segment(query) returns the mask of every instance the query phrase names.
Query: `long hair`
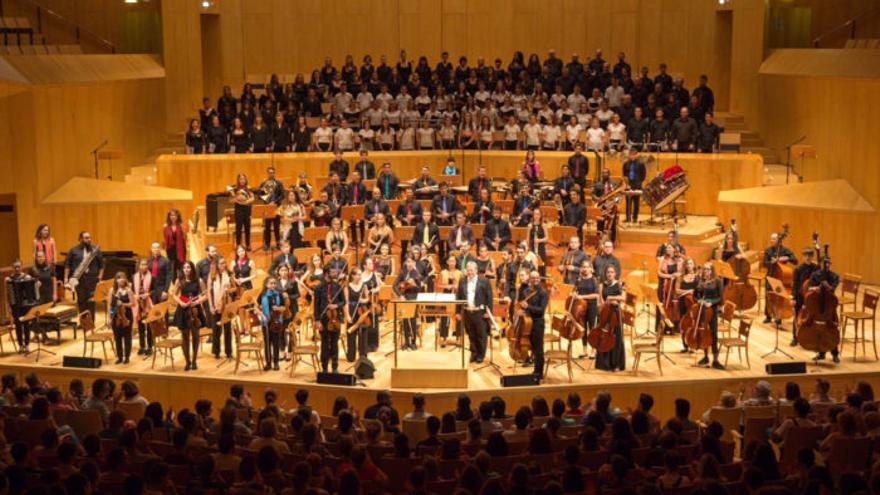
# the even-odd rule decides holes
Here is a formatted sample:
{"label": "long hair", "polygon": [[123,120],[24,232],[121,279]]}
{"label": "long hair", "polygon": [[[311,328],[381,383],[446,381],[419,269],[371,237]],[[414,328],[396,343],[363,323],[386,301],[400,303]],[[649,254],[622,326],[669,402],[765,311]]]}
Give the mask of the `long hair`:
{"label": "long hair", "polygon": [[[44,228],[48,228],[49,226],[48,224],[44,223],[38,226],[35,233],[35,239],[41,239],[41,232]],[[49,235],[51,238],[51,229]]]}
{"label": "long hair", "polygon": [[115,292],[119,289],[119,285],[118,282],[121,275],[126,281],[127,282],[128,282],[128,278],[125,272],[120,271],[115,274],[113,279],[112,288],[113,292]]}
{"label": "long hair", "polygon": [[171,208],[166,215],[166,225],[172,225],[171,218],[172,213],[176,215],[176,220],[175,224],[179,226],[182,222],[182,216],[180,212],[177,208]]}
{"label": "long hair", "polygon": [[[189,260],[186,260],[180,269],[178,279],[180,284],[182,284],[199,278],[196,272],[196,268],[193,262]],[[190,270],[190,277],[191,278],[187,279],[184,268],[184,267],[189,266]]]}

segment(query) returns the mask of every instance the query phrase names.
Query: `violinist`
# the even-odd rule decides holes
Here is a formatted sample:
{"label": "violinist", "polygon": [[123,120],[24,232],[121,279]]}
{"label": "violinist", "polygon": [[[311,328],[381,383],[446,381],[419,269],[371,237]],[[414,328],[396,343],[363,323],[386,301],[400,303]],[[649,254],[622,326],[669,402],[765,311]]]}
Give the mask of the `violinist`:
{"label": "violinist", "polygon": [[555,193],[559,195],[563,205],[567,205],[570,201],[570,193],[576,189],[577,184],[571,174],[570,168],[566,165],[563,165],[561,169],[561,176],[555,179],[553,187]]}
{"label": "violinist", "polygon": [[529,273],[528,286],[519,290],[519,308],[525,311],[532,319],[532,327],[530,335],[531,357],[525,362],[526,366],[534,364],[533,374],[538,379],[543,378],[544,366],[544,316],[549,300],[547,292],[541,285],[541,274],[533,268]]}
{"label": "violinist", "polygon": [[[278,269],[276,276],[278,280],[278,291],[283,294],[287,308],[283,316],[283,326],[285,329],[289,328],[291,322],[294,321],[298,312],[298,301],[300,294],[299,284],[293,275],[293,269],[291,265],[284,263]],[[293,343],[288,332],[282,332],[280,356],[281,361],[290,361],[289,353],[292,352]]]}
{"label": "violinist", "polygon": [[397,206],[396,217],[401,225],[409,226],[413,226],[417,224],[422,215],[422,207],[420,203],[414,199],[414,194],[411,189],[407,189],[405,193],[405,199]]}
{"label": "violinist", "polygon": [[487,170],[485,165],[480,165],[478,168],[478,175],[470,180],[468,184],[468,193],[474,202],[479,202],[482,197],[482,191],[490,192],[490,180],[487,176]]}
{"label": "violinist", "polygon": [[[684,261],[676,292],[676,297],[678,301],[679,311],[679,315],[686,315],[689,309],[687,296],[693,294],[699,283],[699,277],[697,271],[696,264],[693,258],[688,258]],[[681,336],[682,342],[682,353],[688,353],[692,352],[686,342],[684,332]]]}
{"label": "violinist", "polygon": [[[831,258],[827,255],[823,257],[820,268],[813,271],[809,278],[808,289],[810,292],[824,290],[834,292],[839,284],[839,277],[835,272],[831,270]],[[832,358],[834,363],[839,363],[839,349],[836,348],[831,351]],[[824,360],[826,352],[819,352],[815,358],[817,360]]]}
{"label": "violinist", "polygon": [[593,272],[592,265],[588,259],[584,259],[579,265],[579,269],[576,280],[573,282],[574,288],[574,299],[579,300],[585,300],[587,303],[587,309],[581,322],[585,330],[582,337],[583,353],[578,357],[582,359],[587,357],[587,342],[589,330],[595,327],[598,314],[599,290],[600,285]]}
{"label": "violinist", "polygon": [[563,275],[565,284],[574,284],[579,277],[581,271],[581,267],[584,262],[589,262],[589,256],[584,253],[580,247],[580,239],[576,236],[572,236],[569,241],[569,250],[563,255],[557,268],[558,272]]}
{"label": "violinist", "polygon": [[503,251],[510,241],[512,236],[509,223],[502,218],[502,210],[499,205],[494,204],[492,210],[492,218],[486,222],[483,233],[483,243],[493,251]]}
{"label": "violinist", "polygon": [[139,346],[138,355],[145,355],[149,356],[152,352],[153,343],[152,332],[147,324],[142,322],[148,315],[148,311],[141,311],[141,307],[147,310],[159,300],[154,301],[152,297],[154,278],[150,272],[148,259],[141,259],[138,264],[138,268],[133,277],[133,287],[134,299],[137,303],[132,306],[133,318],[132,322],[137,324],[139,337]]}
{"label": "violinist", "polygon": [[581,194],[579,189],[575,188],[570,191],[570,202],[564,206],[562,214],[562,225],[575,227],[577,236],[582,240],[583,230],[583,226],[586,221],[587,210],[581,199]]}
{"label": "violinist", "polygon": [[379,217],[382,217],[386,222],[392,219],[390,209],[386,201],[382,196],[380,191],[376,187],[372,191],[371,199],[364,204],[364,217],[371,226],[376,226]]}
{"label": "violinist", "polygon": [[273,277],[268,277],[264,284],[262,292],[258,298],[260,310],[258,314],[262,325],[265,344],[265,363],[264,370],[268,371],[272,369],[279,370],[279,352],[284,331],[283,320],[283,314],[286,308],[285,304],[284,293],[278,290],[278,281]]}
{"label": "violinist", "polygon": [[462,210],[455,213],[455,224],[450,230],[447,242],[449,251],[460,251],[464,245],[470,245],[474,244],[474,236],[473,229],[467,224],[465,214]]}
{"label": "violinist", "polygon": [[434,288],[434,280],[436,273],[435,267],[431,257],[426,251],[424,251],[420,245],[413,245],[411,249],[412,255],[416,261],[416,268],[423,280],[425,292],[433,292]]}
{"label": "violinist", "polygon": [[306,299],[310,302],[313,298],[314,290],[324,279],[324,275],[323,260],[319,254],[315,254],[306,262],[306,268],[298,280],[299,285],[303,288],[306,293]]}
{"label": "violinist", "polygon": [[429,167],[423,166],[421,169],[421,176],[413,182],[412,189],[414,190],[416,198],[421,199],[430,199],[436,192],[437,182],[431,177]]}
{"label": "violinist", "polygon": [[375,268],[377,273],[384,278],[390,276],[396,276],[397,272],[397,262],[394,256],[391,255],[391,250],[389,244],[384,244],[380,246],[379,253],[375,255]]}
{"label": "violinist", "polygon": [[[773,266],[777,263],[786,263],[797,264],[797,260],[793,252],[782,244],[779,233],[771,233],[771,240],[770,244],[764,251],[762,263],[768,273]],[[765,281],[765,304],[764,306],[765,318],[762,323],[768,324],[772,322],[769,310],[771,305],[769,295],[773,292],[768,282]],[[781,324],[781,320],[777,319],[776,324]]]}
{"label": "violinist", "polygon": [[622,317],[620,306],[625,300],[624,288],[618,278],[618,269],[612,264],[605,264],[604,269],[604,276],[600,288],[600,303],[611,305],[613,311],[618,311],[617,325],[613,329],[615,337],[614,347],[608,352],[597,353],[595,361],[596,368],[608,371],[624,370],[626,359],[621,325]]}
{"label": "violinist", "polygon": [[342,255],[340,246],[335,243],[332,247],[331,257],[326,261],[326,270],[335,270],[338,275],[342,278],[347,277],[349,270],[349,266],[347,260]]}
{"label": "violinist", "polygon": [[[356,206],[363,205],[367,200],[367,191],[362,179],[361,173],[357,171],[352,172],[351,181],[348,185],[346,195],[349,205]],[[358,240],[363,238],[365,228],[363,219],[354,219],[349,223],[353,241],[358,243]]]}
{"label": "violinist", "polygon": [[211,271],[208,278],[207,288],[208,304],[210,319],[213,328],[212,339],[212,353],[217,360],[220,356],[222,335],[225,346],[226,359],[231,359],[233,355],[232,345],[231,322],[220,323],[224,306],[231,300],[229,292],[235,289],[229,273],[226,260],[222,258]]}
{"label": "violinist", "polygon": [[797,333],[797,316],[803,306],[806,294],[802,290],[804,282],[808,281],[812,275],[819,267],[813,259],[814,247],[807,247],[802,250],[803,260],[795,269],[793,276],[792,293],[791,297],[794,304],[794,310],[795,318],[793,318],[791,346],[798,346]]}
{"label": "violinist", "polygon": [[[410,255],[405,258],[404,266],[396,278],[394,283],[393,290],[398,297],[402,297],[408,300],[415,300],[417,295],[421,290],[423,282],[416,265],[416,260]],[[406,319],[403,323],[403,331],[404,343],[400,350],[416,350],[416,317]]]}
{"label": "violinist", "polygon": [[[128,278],[124,272],[119,272],[115,275],[112,288],[109,292],[108,297],[109,316],[114,337],[117,357],[115,364],[128,364],[131,352],[132,340],[132,327],[134,319],[133,307],[136,303],[136,297],[130,287]],[[117,316],[119,312],[123,312],[125,317]]]}
{"label": "violinist", "polygon": [[320,360],[323,372],[331,371],[329,366],[332,360],[332,373],[338,372],[338,346],[340,334],[340,324],[341,308],[344,303],[343,291],[337,282],[339,276],[332,270],[325,270],[323,274],[323,280],[314,290],[314,320],[320,332],[321,340]]}
{"label": "violinist", "polygon": [[[712,317],[709,324],[711,332],[712,343],[711,348],[713,356],[711,367],[722,371],[724,367],[718,360],[718,319],[719,307],[722,301],[722,285],[715,272],[713,265],[707,262],[703,266],[695,292],[695,300],[697,304],[703,304],[705,311],[712,307]],[[697,364],[703,366],[709,365],[708,350],[706,348],[704,356]],[[695,322],[696,326],[701,322]]]}
{"label": "violinist", "polygon": [[253,192],[249,189],[247,175],[239,173],[237,177],[235,186],[233,186],[232,191],[234,206],[235,234],[235,243],[241,246],[244,239],[244,244],[250,251],[251,221],[252,206],[255,200]]}
{"label": "violinist", "polygon": [[489,189],[480,189],[479,198],[474,202],[473,209],[470,219],[473,223],[483,224],[487,223],[492,217],[495,204],[491,201]]}
{"label": "violinist", "polygon": [[177,305],[172,324],[180,330],[182,338],[182,346],[186,364],[185,371],[197,370],[197,358],[199,346],[199,329],[205,325],[205,319],[201,305],[206,288],[205,282],[198,277],[194,266],[191,261],[186,261],[182,267],[173,297]]}
{"label": "violinist", "polygon": [[439,184],[439,194],[432,199],[431,209],[438,225],[448,226],[453,224],[453,215],[461,209],[459,202],[449,194],[449,185],[444,181]]}
{"label": "violinist", "polygon": [[[657,293],[659,302],[665,306],[671,298],[673,304],[677,304],[675,297],[675,288],[677,281],[681,274],[681,258],[677,254],[673,245],[667,243],[664,255],[658,264],[657,277],[658,275],[658,286]],[[658,306],[655,320],[658,329],[663,320]],[[664,328],[664,333],[669,334],[674,333],[675,328]],[[672,319],[671,315],[666,316]]]}
{"label": "violinist", "polygon": [[349,240],[348,236],[342,227],[342,221],[338,217],[331,219],[330,227],[325,238],[325,253],[332,253],[335,248],[339,248],[340,254],[347,254],[349,247]]}
{"label": "violinist", "polygon": [[532,217],[540,202],[531,195],[531,186],[527,181],[520,185],[519,192],[513,203],[512,219],[511,223],[517,226],[522,227],[529,225],[531,221]]}
{"label": "violinist", "polygon": [[416,225],[411,242],[412,245],[421,245],[427,252],[434,253],[439,241],[439,228],[432,220],[432,213],[430,209],[424,209],[421,214],[421,222]]}
{"label": "violinist", "polygon": [[[360,268],[356,266],[352,270],[350,279],[344,291],[345,304],[343,309],[347,328],[347,334],[346,359],[350,362],[354,362],[358,357],[367,358],[367,333],[372,323],[372,319],[368,316],[361,320],[362,312],[372,313],[370,288],[366,285]],[[356,328],[352,328],[352,324],[361,321]]]}
{"label": "violinist", "polygon": [[467,302],[462,314],[456,314],[456,319],[461,322],[469,338],[471,353],[470,362],[478,364],[482,363],[485,358],[489,328],[487,319],[492,307],[492,300],[491,287],[488,279],[478,274],[476,262],[470,261],[466,266],[464,279],[459,273],[459,279],[455,285],[456,289],[456,299]]}

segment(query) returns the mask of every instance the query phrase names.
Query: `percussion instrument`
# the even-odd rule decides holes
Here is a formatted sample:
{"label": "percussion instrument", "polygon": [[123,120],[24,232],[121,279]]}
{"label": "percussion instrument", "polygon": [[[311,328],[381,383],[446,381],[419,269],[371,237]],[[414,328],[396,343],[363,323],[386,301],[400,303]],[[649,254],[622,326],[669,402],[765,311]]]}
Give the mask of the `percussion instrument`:
{"label": "percussion instrument", "polygon": [[644,198],[646,203],[654,210],[658,210],[667,206],[683,194],[689,187],[686,173],[680,166],[676,165],[668,168],[650,180],[644,188]]}

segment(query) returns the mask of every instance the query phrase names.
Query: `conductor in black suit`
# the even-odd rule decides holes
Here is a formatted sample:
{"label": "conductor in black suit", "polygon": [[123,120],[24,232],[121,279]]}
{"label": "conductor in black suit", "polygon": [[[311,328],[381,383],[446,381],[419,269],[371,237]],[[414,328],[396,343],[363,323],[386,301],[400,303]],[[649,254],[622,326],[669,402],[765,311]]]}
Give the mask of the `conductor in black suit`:
{"label": "conductor in black suit", "polygon": [[[467,302],[463,314],[463,323],[470,340],[471,357],[470,361],[474,363],[481,363],[485,358],[488,336],[488,311],[492,311],[492,299],[490,283],[487,278],[478,275],[478,269],[475,261],[469,261],[466,266],[466,277],[459,281],[456,298]],[[457,314],[456,319],[462,319],[462,314]]]}
{"label": "conductor in black suit", "polygon": [[[646,176],[646,171],[644,163],[639,159],[637,150],[633,148],[629,153],[629,158],[623,165],[622,174],[626,179],[631,190],[642,190],[642,185]],[[636,223],[638,221],[640,197],[639,195],[626,195],[626,222]]]}

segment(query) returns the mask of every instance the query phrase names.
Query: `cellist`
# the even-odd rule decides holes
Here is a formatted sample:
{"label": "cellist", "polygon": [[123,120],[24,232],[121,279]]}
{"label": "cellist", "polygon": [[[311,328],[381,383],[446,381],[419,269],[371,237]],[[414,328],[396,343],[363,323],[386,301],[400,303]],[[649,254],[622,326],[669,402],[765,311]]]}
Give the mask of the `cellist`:
{"label": "cellist", "polygon": [[596,368],[612,372],[625,369],[626,358],[621,325],[622,317],[620,313],[620,307],[625,301],[625,293],[622,285],[618,278],[618,269],[612,264],[605,265],[600,289],[601,303],[611,305],[613,311],[618,312],[617,324],[612,330],[615,335],[615,342],[613,347],[610,351],[597,353],[595,364]]}
{"label": "cellist", "polygon": [[[718,361],[718,355],[719,351],[717,334],[718,330],[718,308],[722,301],[722,285],[715,272],[713,265],[707,262],[703,266],[699,282],[695,290],[695,299],[697,303],[704,305],[704,311],[712,308],[712,317],[709,324],[711,332],[711,348],[713,356],[711,367],[715,369],[723,370],[724,366]],[[699,361],[698,365],[705,366],[709,364],[708,349],[704,349],[704,358]],[[699,322],[695,322],[694,325],[699,325]]]}
{"label": "cellist", "polygon": [[813,272],[819,268],[813,259],[814,248],[807,247],[802,250],[803,260],[795,269],[793,276],[793,281],[791,298],[794,303],[794,316],[792,326],[792,337],[791,346],[798,346],[797,331],[797,317],[804,303],[804,299],[806,295],[803,291],[803,284],[809,280]]}
{"label": "cellist", "polygon": [[587,309],[581,322],[585,330],[582,337],[583,352],[578,358],[581,359],[588,357],[587,348],[587,341],[589,332],[596,324],[596,319],[598,315],[599,283],[595,277],[593,272],[592,265],[589,259],[584,259],[580,264],[578,276],[574,283],[574,298],[580,300],[585,300],[587,303]]}
{"label": "cellist", "polygon": [[[697,271],[696,264],[693,258],[688,257],[684,262],[678,285],[676,288],[676,296],[678,300],[679,310],[679,315],[686,315],[689,309],[687,296],[693,294],[699,283],[699,277]],[[683,331],[681,336],[682,342],[682,353],[688,353],[692,352],[687,343]]]}
{"label": "cellist", "polygon": [[[839,277],[835,272],[831,270],[831,258],[826,255],[822,260],[820,268],[813,271],[809,278],[808,288],[809,292],[818,291],[822,289],[834,292],[839,284]],[[834,363],[839,363],[839,349],[836,348],[831,351],[832,358]],[[819,352],[815,359],[818,360],[825,360],[825,352]]]}
{"label": "cellist", "polygon": [[[765,249],[762,262],[765,269],[769,273],[771,268],[777,263],[788,263],[797,264],[797,260],[793,252],[789,249],[782,245],[779,234],[775,232],[771,234],[771,241],[770,246]],[[772,322],[769,310],[770,304],[770,300],[769,296],[772,290],[768,282],[765,281],[765,304],[764,306],[765,318],[762,323],[768,324]],[[781,325],[781,320],[777,320],[776,323]]]}
{"label": "cellist", "polygon": [[[666,244],[664,255],[659,262],[657,271],[658,281],[657,296],[661,305],[666,306],[667,302],[673,304],[677,304],[677,300],[675,292],[676,280],[681,274],[681,259],[676,256],[675,248],[673,244]],[[656,322],[655,330],[659,329],[664,320],[660,314],[659,306],[656,311],[655,323]],[[674,334],[675,328],[663,328],[665,334]],[[672,315],[667,314],[670,320],[672,320]],[[672,322],[677,324],[677,320]]]}
{"label": "cellist", "polygon": [[532,319],[532,327],[530,335],[531,357],[526,361],[525,365],[534,364],[533,374],[539,383],[544,373],[544,316],[549,300],[547,292],[542,286],[540,273],[536,269],[532,269],[529,273],[528,286],[519,290],[519,307],[527,313]]}

